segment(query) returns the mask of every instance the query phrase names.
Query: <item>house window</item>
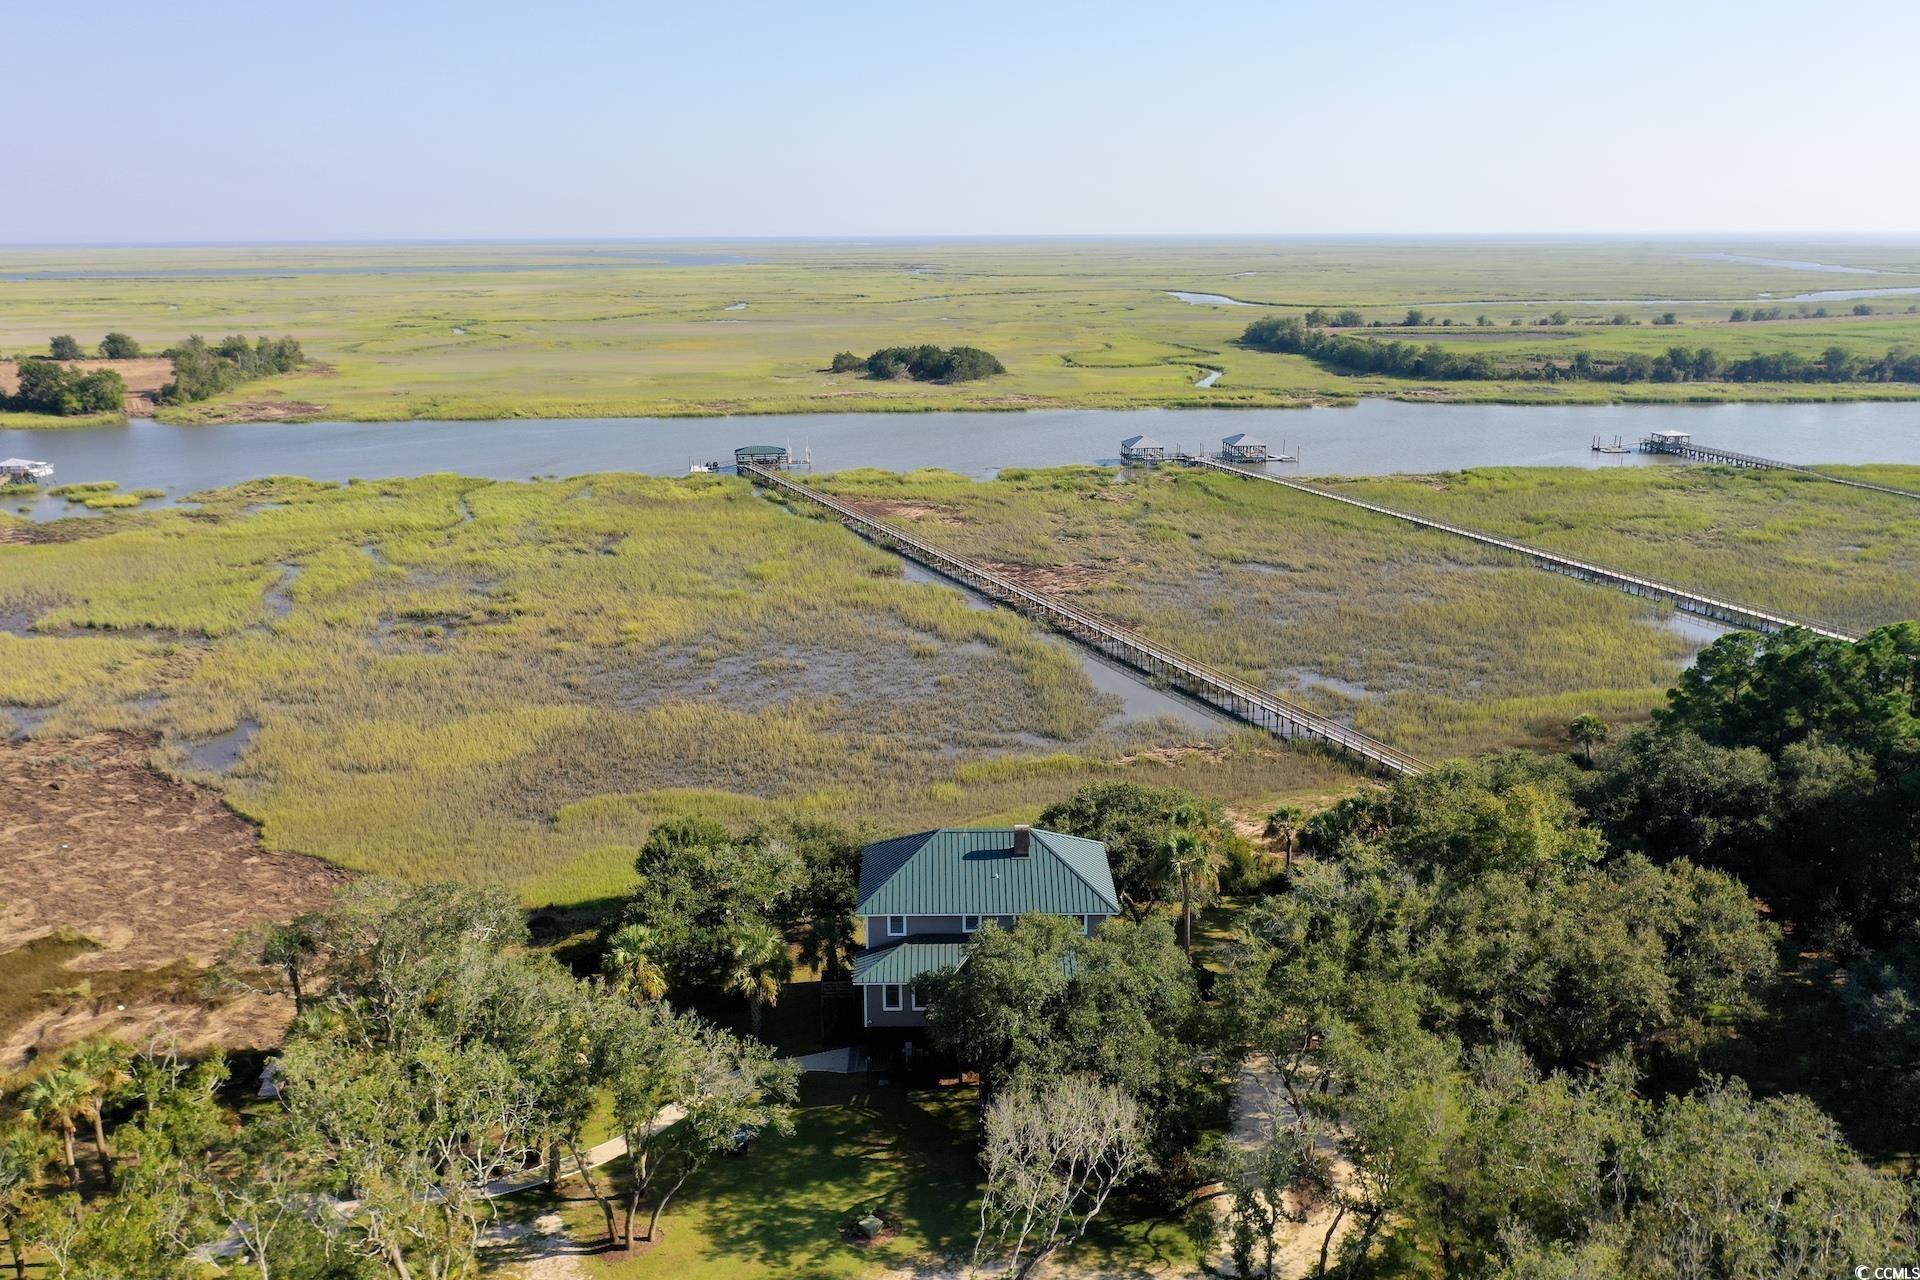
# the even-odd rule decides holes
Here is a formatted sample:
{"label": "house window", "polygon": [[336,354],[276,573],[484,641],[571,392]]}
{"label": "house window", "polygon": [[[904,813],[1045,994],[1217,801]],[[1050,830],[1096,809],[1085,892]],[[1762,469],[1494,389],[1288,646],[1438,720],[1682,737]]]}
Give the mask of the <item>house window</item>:
{"label": "house window", "polygon": [[1093,915],[1083,915],[1083,933],[1087,936],[1092,936],[1096,926],[1097,917]]}
{"label": "house window", "polygon": [[887,915],[886,920],[887,935],[891,937],[907,936],[907,917],[903,915]]}
{"label": "house window", "polygon": [[962,915],[962,932],[971,933],[977,931],[981,926],[981,915]]}
{"label": "house window", "polygon": [[911,1008],[915,1011],[924,1011],[927,1007],[923,996],[918,987],[914,986],[911,990]]}
{"label": "house window", "polygon": [[900,1011],[902,1007],[902,985],[897,983],[890,983],[882,985],[882,995],[883,1009],[887,1011]]}

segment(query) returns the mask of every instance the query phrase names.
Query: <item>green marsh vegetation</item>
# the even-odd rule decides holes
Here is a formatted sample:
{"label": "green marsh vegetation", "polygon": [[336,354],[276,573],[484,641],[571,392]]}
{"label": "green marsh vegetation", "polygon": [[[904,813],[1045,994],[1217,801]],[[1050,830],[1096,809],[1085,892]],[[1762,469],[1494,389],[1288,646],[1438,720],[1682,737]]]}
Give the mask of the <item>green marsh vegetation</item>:
{"label": "green marsh vegetation", "polygon": [[[1327,479],[1314,482],[1331,490],[1529,543],[1858,632],[1920,615],[1920,501],[1829,484],[1804,474],[1679,465],[1604,469],[1493,468],[1441,475]],[[1897,487],[1920,488],[1920,466],[1828,467],[1836,475]]]}
{"label": "green marsh vegetation", "polygon": [[[727,262],[618,268],[633,246],[426,245],[146,250],[0,250],[2,271],[126,271],[121,278],[11,280],[0,350],[44,352],[47,333],[72,331],[83,344],[116,332],[152,350],[214,326],[297,333],[314,363],[161,412],[179,420],[279,414],[370,420],[973,408],[1288,405],[1347,401],[1368,395],[1527,403],[1920,396],[1920,388],[1890,383],[1601,383],[1504,379],[1453,382],[1328,370],[1305,356],[1257,354],[1236,344],[1250,319],[1270,315],[1352,320],[1371,334],[1518,365],[1571,359],[1578,350],[1606,365],[1706,345],[1730,359],[1787,354],[1815,361],[1831,348],[1876,360],[1898,345],[1920,350],[1920,317],[1892,298],[1862,316],[1839,304],[1763,321],[1729,321],[1734,307],[1833,283],[1821,274],[1689,256],[1717,246],[1679,242],[1512,244],[1230,240],[1176,243],[1116,241],[897,245],[712,245]],[[821,370],[823,352],[872,352],[908,336],[943,348],[975,347],[994,353],[1008,373],[964,383],[872,380],[863,369]],[[1910,246],[1777,246],[1781,254],[1871,267],[1887,274],[1847,282],[1900,288],[1920,281],[1920,258]],[[1261,306],[1192,305],[1169,295],[1169,290],[1214,292]],[[1216,386],[1193,388],[1200,368],[1225,370]],[[133,277],[152,270],[261,273]],[[315,264],[334,274],[297,274]]]}
{"label": "green marsh vegetation", "polygon": [[[1531,568],[1504,554],[1274,486],[1168,469],[1121,477],[1099,467],[1007,472],[988,485],[943,473],[842,472],[819,483],[845,496],[926,510],[913,525],[942,546],[1004,566],[1200,659],[1277,689],[1429,760],[1509,745],[1564,748],[1566,724],[1587,711],[1615,721],[1644,718],[1702,641],[1676,629],[1660,606]],[[1920,503],[1809,481],[1783,490],[1780,475],[1635,468],[1601,472],[1521,471],[1352,483],[1384,501],[1422,509],[1409,493],[1442,494],[1445,480],[1471,491],[1508,488],[1510,512],[1553,512],[1555,538],[1482,515],[1482,504],[1455,503],[1432,514],[1539,540],[1594,558],[1860,628],[1920,612],[1912,568],[1920,553]],[[1729,531],[1671,559],[1662,550],[1720,525]]]}
{"label": "green marsh vegetation", "polygon": [[1727,358],[1713,348],[1675,345],[1652,357],[1638,351],[1600,361],[1584,348],[1563,360],[1532,357],[1501,361],[1485,351],[1467,353],[1437,340],[1424,343],[1351,337],[1287,316],[1253,321],[1242,334],[1241,344],[1256,350],[1305,356],[1328,369],[1345,373],[1380,373],[1405,378],[1450,381],[1494,380],[1689,383],[1920,383],[1920,357],[1906,347],[1894,347],[1877,357],[1858,355],[1838,343],[1811,359],[1797,352],[1758,353],[1742,358]]}
{"label": "green marsh vegetation", "polygon": [[[899,561],[821,520],[800,517],[732,479],[601,476],[534,484],[440,477],[339,486],[279,478],[207,495],[200,509],[121,514],[70,539],[13,546],[0,563],[0,703],[50,709],[42,734],[125,728],[159,731],[170,766],[217,782],[274,847],[322,855],[353,869],[511,884],[532,902],[575,902],[623,893],[644,836],[663,817],[698,811],[740,826],[793,814],[859,818],[895,828],[1033,814],[1086,779],[1123,776],[1248,803],[1351,786],[1344,767],[1253,735],[1118,718],[1118,700],[1095,692],[1072,649],[1008,612],[974,610],[959,592],[904,580]],[[188,749],[213,740],[245,746],[224,777],[207,774]],[[1203,753],[1166,750],[1214,737]]]}

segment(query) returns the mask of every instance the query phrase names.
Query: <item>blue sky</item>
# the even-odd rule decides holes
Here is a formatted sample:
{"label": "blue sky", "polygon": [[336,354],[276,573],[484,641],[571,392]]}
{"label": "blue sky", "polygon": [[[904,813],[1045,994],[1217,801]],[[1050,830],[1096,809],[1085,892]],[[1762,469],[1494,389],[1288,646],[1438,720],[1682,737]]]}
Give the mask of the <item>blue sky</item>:
{"label": "blue sky", "polygon": [[1920,231],[1920,95],[1912,88],[1920,5],[1909,3],[1335,3],[545,4],[89,3],[12,6],[0,35],[11,47],[0,95],[16,128],[0,178],[0,243],[396,238],[812,235]]}

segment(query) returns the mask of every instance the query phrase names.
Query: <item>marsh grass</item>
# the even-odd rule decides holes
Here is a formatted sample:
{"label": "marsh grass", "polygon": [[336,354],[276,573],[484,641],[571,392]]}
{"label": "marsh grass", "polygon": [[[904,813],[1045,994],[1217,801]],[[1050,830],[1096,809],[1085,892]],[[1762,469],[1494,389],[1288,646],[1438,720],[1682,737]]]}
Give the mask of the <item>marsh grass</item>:
{"label": "marsh grass", "polygon": [[[1336,374],[1301,358],[1244,351],[1234,341],[1252,316],[1349,306],[1396,325],[1415,304],[1436,323],[1386,335],[1475,351],[1498,333],[1501,358],[1563,357],[1583,346],[1602,359],[1663,352],[1670,344],[1710,345],[1729,358],[1786,349],[1811,357],[1836,344],[1862,355],[1920,343],[1920,318],[1887,298],[1876,315],[1726,324],[1730,304],[1822,284],[1803,272],[1693,259],[1676,243],[1418,244],[1214,240],[1210,242],[972,242],[913,247],[942,271],[917,275],[896,244],[724,245],[745,262],[610,271],[594,245],[369,246],[144,250],[0,249],[0,270],[122,270],[124,278],[10,280],[0,350],[23,352],[68,329],[88,343],[117,328],[158,349],[197,331],[293,332],[316,362],[306,371],[257,380],[209,402],[162,410],[179,421],[273,413],[360,420],[1135,406],[1282,406],[1380,396],[1528,403],[1916,397],[1920,386],[1474,382],[1447,384]],[[831,354],[907,341],[984,346],[1005,360],[1006,376],[952,387],[887,383],[822,370]],[[1217,292],[1264,303],[1268,310],[1188,305],[1166,290]],[[1874,266],[1893,271],[1920,269],[1909,245],[1862,248]],[[1617,311],[1645,321],[1673,309],[1681,327],[1606,324]],[[83,420],[9,415],[0,425],[67,426]],[[1532,300],[1645,297],[1646,303],[1539,303]],[[1193,388],[1200,366],[1224,370],[1214,388]],[[1557,307],[1571,315],[1566,327],[1530,324]],[[258,275],[147,275],[199,267]],[[721,309],[741,299],[751,308],[729,317]],[[1464,328],[1485,313],[1496,329]],[[301,274],[315,264],[343,274]]]}
{"label": "marsh grass", "polygon": [[[1399,508],[1504,535],[1753,604],[1857,630],[1920,616],[1920,501],[1835,485],[1797,473],[1693,466],[1594,470],[1496,468],[1441,475],[1333,479],[1325,487]],[[1920,466],[1832,467],[1835,474],[1920,491]]]}
{"label": "marsh grass", "polygon": [[[796,518],[735,479],[612,476],[502,484],[446,476],[337,486],[280,478],[201,495],[197,510],[130,513],[93,538],[15,546],[0,561],[0,614],[25,624],[0,635],[0,701],[52,709],[40,735],[123,727],[160,733],[162,761],[220,787],[274,848],[316,853],[361,871],[508,882],[534,901],[589,902],[628,887],[635,848],[662,814],[701,810],[741,823],[800,811],[898,828],[1034,813],[1086,776],[1182,779],[1246,804],[1352,784],[1341,765],[1257,739],[1118,719],[1113,700],[1095,693],[1071,648],[1009,612],[974,610],[957,590],[905,580],[898,560],[822,520]],[[260,728],[224,775],[197,774],[183,747],[251,724]],[[1167,757],[1164,749],[1212,736],[1207,753]]]}
{"label": "marsh grass", "polygon": [[[1567,721],[1588,710],[1619,721],[1644,717],[1698,647],[1657,604],[1534,570],[1504,553],[1274,486],[1170,470],[1132,475],[1085,467],[1004,473],[990,485],[943,473],[842,472],[821,482],[842,495],[939,505],[944,521],[927,536],[962,553],[1034,571],[1081,574],[1075,596],[1094,610],[1210,662],[1349,720],[1365,731],[1428,758],[1509,746],[1560,747]],[[1351,482],[1350,488],[1471,525],[1492,528],[1794,611],[1848,601],[1837,620],[1864,623],[1920,613],[1912,565],[1920,552],[1920,503],[1772,474],[1638,468],[1599,472],[1503,472]],[[1497,502],[1444,497],[1485,491],[1502,495]],[[1850,538],[1861,550],[1837,560],[1831,550]]]}

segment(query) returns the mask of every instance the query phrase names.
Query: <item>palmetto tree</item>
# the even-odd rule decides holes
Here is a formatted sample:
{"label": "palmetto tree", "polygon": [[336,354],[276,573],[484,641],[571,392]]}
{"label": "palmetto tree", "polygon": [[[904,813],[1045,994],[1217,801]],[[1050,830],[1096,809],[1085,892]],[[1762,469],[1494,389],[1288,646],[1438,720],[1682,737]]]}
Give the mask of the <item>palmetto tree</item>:
{"label": "palmetto tree", "polygon": [[78,1075],[88,1088],[82,1113],[91,1123],[103,1176],[108,1187],[114,1185],[113,1157],[104,1128],[103,1111],[107,1104],[119,1096],[131,1080],[129,1053],[124,1046],[110,1039],[95,1038],[75,1044],[62,1055],[62,1064]]}
{"label": "palmetto tree", "polygon": [[1285,868],[1289,873],[1292,868],[1296,841],[1306,812],[1298,806],[1282,806],[1271,811],[1266,819],[1265,834],[1268,839],[1282,842],[1285,858]]}
{"label": "palmetto tree", "polygon": [[777,1004],[782,985],[792,975],[793,963],[784,938],[776,927],[762,921],[748,921],[737,924],[729,937],[720,985],[728,993],[742,996],[748,1001],[752,1034],[757,1039],[761,1038],[764,1008]]}
{"label": "palmetto tree", "polygon": [[1592,762],[1592,750],[1594,745],[1606,741],[1610,732],[1610,726],[1596,715],[1587,712],[1573,720],[1568,727],[1568,737],[1582,748],[1585,762],[1590,768]]}
{"label": "palmetto tree", "polygon": [[20,1121],[10,1121],[0,1132],[0,1225],[6,1232],[16,1280],[27,1280],[26,1261],[20,1226],[20,1218],[32,1201],[36,1183],[44,1162],[44,1136]]}
{"label": "palmetto tree", "polygon": [[51,1131],[61,1140],[64,1162],[70,1184],[77,1187],[79,1180],[75,1147],[77,1121],[86,1111],[91,1090],[89,1081],[78,1072],[66,1067],[56,1067],[33,1080],[22,1093],[22,1108],[41,1125]]}
{"label": "palmetto tree", "polygon": [[1203,812],[1190,806],[1176,812],[1167,842],[1167,865],[1179,881],[1182,905],[1182,942],[1189,960],[1192,956],[1193,892],[1196,886],[1203,886],[1216,880],[1220,867],[1220,855],[1215,831]]}
{"label": "palmetto tree", "polygon": [[661,1000],[668,988],[666,972],[652,954],[654,943],[652,932],[645,925],[627,924],[610,936],[603,966],[612,987],[643,1002]]}

